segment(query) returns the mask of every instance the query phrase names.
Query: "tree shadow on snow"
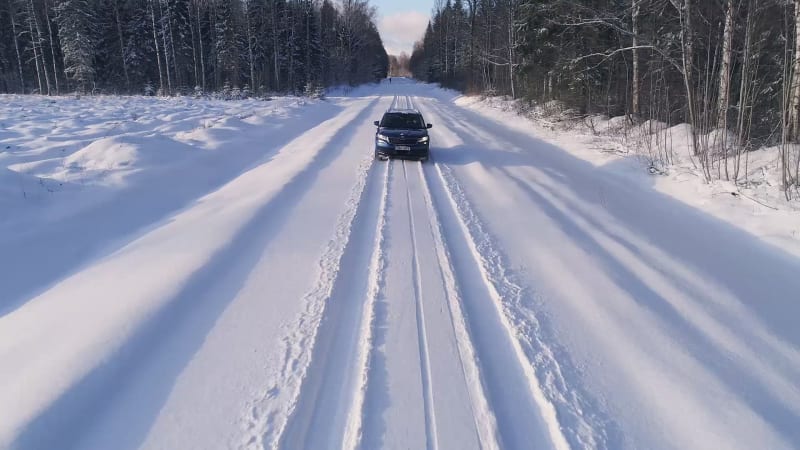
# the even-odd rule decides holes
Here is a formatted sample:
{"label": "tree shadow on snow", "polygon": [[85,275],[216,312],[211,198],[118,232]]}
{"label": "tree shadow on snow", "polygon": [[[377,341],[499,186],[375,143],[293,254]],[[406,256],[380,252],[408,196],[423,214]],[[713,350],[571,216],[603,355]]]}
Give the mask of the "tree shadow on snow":
{"label": "tree shadow on snow", "polygon": [[[303,131],[333,117],[342,109],[337,106],[329,105],[309,116],[301,110],[294,111],[281,122],[282,127],[270,133],[268,143],[250,141],[230,142],[225,145],[239,148],[235,157],[226,151],[218,150],[208,153],[191,145],[175,140],[165,140],[164,144],[173,152],[192,152],[201,154],[188,156],[176,165],[144,171],[130,175],[126,187],[117,192],[109,192],[109,188],[99,188],[92,194],[104,199],[87,209],[45,226],[36,227],[10,240],[0,240],[0,284],[2,291],[0,302],[0,317],[7,315],[72,274],[79,272],[94,261],[118,250],[160,224],[168,217],[254,167],[272,158],[279,149]],[[259,127],[242,123],[241,135],[259,132]],[[181,164],[187,164],[193,169],[189,174]],[[235,133],[225,130],[226,136],[233,137]]]}
{"label": "tree shadow on snow", "polygon": [[[673,304],[598,242],[596,238],[579,226],[576,217],[590,224],[593,230],[621,245],[667,279],[709,317],[717,318],[751,352],[766,351],[767,361],[781,361],[768,369],[790,386],[800,377],[796,364],[790,362],[800,349],[800,330],[795,323],[800,314],[800,302],[796,301],[796,293],[800,291],[800,259],[730,224],[655,190],[652,176],[643,175],[638,182],[619,175],[632,161],[626,160],[597,167],[557,147],[463,109],[447,108],[436,111],[464,143],[453,147],[431,148],[435,163],[453,167],[475,165],[509,180],[587,253],[601,262],[602,269],[637,302],[663,320],[673,336],[678,336],[693,359],[706,368],[788,442],[800,442],[800,429],[793,425],[800,422],[796,407],[791,406],[770,387],[761,374],[729,354]],[[723,287],[735,298],[734,304],[722,302],[678,274],[672,272],[643,248],[643,244],[657,248],[699,278]],[[591,211],[601,210],[619,221],[611,225]]]}
{"label": "tree shadow on snow", "polygon": [[280,190],[275,197],[259,208],[253,217],[225,247],[216,252],[208,263],[190,277],[181,290],[128,339],[109,359],[86,375],[20,431],[11,447],[19,450],[85,448],[111,448],[122,450],[139,448],[156,420],[180,374],[203,344],[208,334],[222,313],[240,291],[271,241],[280,233],[291,213],[322,171],[342,153],[355,128],[343,128],[330,141],[342,144],[318,153],[312,162]]}

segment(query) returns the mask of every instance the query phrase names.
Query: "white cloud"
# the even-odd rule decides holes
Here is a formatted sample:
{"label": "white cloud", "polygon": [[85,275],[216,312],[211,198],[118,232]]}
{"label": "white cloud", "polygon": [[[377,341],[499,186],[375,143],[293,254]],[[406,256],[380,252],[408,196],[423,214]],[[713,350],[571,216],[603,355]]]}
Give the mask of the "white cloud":
{"label": "white cloud", "polygon": [[404,51],[410,55],[413,49],[414,42],[422,39],[429,20],[428,16],[422,13],[415,11],[393,13],[380,18],[378,26],[387,53],[397,55]]}

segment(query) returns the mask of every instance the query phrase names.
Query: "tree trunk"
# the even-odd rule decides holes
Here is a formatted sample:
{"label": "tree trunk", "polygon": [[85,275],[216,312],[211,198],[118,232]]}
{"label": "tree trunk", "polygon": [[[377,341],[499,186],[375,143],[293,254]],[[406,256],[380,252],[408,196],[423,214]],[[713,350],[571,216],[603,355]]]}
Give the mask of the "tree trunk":
{"label": "tree trunk", "polygon": [[219,39],[217,27],[218,13],[217,5],[216,1],[212,1],[212,9],[210,12],[210,26],[211,34],[210,32],[211,40],[211,60],[213,63],[213,73],[214,85],[213,89],[219,89],[221,85],[221,81],[222,77],[220,69],[221,62],[220,60],[218,39]]}
{"label": "tree trunk", "polygon": [[256,87],[255,84],[255,78],[254,57],[252,31],[250,17],[250,1],[245,2],[245,18],[246,32],[248,47],[248,59],[250,79],[249,84],[252,92],[255,92]]}
{"label": "tree trunk", "polygon": [[34,31],[34,24],[35,18],[32,6],[32,1],[29,0],[27,7],[27,18],[30,40],[31,38],[32,48],[34,55],[35,68],[37,76],[37,80],[39,88],[39,94],[44,93],[44,87],[40,65],[39,54],[39,48],[37,44],[37,37]]}
{"label": "tree trunk", "polygon": [[153,5],[153,2],[159,0],[149,0],[148,4],[150,12],[152,26],[153,28],[153,35],[156,53],[159,76],[160,90],[161,94],[163,95],[165,91],[164,78],[163,79],[162,66],[160,52],[158,41],[158,34],[156,25],[155,16]]}
{"label": "tree trunk", "polygon": [[312,64],[311,59],[311,31],[312,7],[310,4],[306,4],[305,16],[306,30],[305,53],[305,63],[306,65],[305,70],[306,74],[305,80],[308,85],[309,81],[310,83],[313,76],[311,69]]}
{"label": "tree trunk", "polygon": [[[168,92],[171,96],[173,92],[169,58],[169,52],[167,42],[167,31],[164,22],[164,15],[161,0],[156,0],[158,1],[160,21],[161,25],[161,32],[163,49],[164,57],[164,65],[166,72],[166,76]],[[156,41],[156,46],[158,46],[158,41]]]}
{"label": "tree trunk", "polygon": [[277,7],[273,7],[272,21],[273,53],[273,59],[275,83],[274,87],[276,91],[280,91],[280,75],[279,54],[280,50],[278,26],[279,22],[277,16],[278,12]]}
{"label": "tree trunk", "polygon": [[196,6],[197,21],[198,33],[199,53],[202,87],[203,91],[207,90],[206,89],[206,73],[205,60],[203,40],[201,24],[200,7],[199,3]]}
{"label": "tree trunk", "polygon": [[175,81],[176,88],[179,88],[181,86],[182,82],[179,72],[176,50],[175,49],[175,41],[173,32],[172,21],[172,13],[171,11],[167,18],[167,23],[168,31],[170,38],[170,49],[172,54],[173,70]]}
{"label": "tree trunk", "polygon": [[192,24],[193,16],[192,6],[191,3],[188,7],[189,9],[188,14],[189,26],[191,34],[192,59],[193,67],[193,87],[199,86],[199,68],[198,63],[199,59],[197,53],[197,45],[195,37],[195,27],[193,23]]}
{"label": "tree trunk", "polygon": [[35,6],[32,0],[30,0],[30,13],[36,33],[36,42],[38,43],[42,69],[46,85],[47,95],[51,95],[51,83],[42,45],[44,39],[40,24],[36,15]]}
{"label": "tree trunk", "polygon": [[[792,66],[791,75],[789,113],[789,122],[787,125],[788,142],[797,142],[800,137],[800,0],[794,0],[794,24],[795,28],[794,45],[794,58]],[[797,178],[800,167],[800,160],[798,163],[795,173],[794,180],[792,175],[791,158],[792,146],[784,142],[782,160],[783,183],[786,197],[791,198],[790,189],[792,185],[798,185],[800,182]],[[799,159],[800,155],[796,155]]]}
{"label": "tree trunk", "polygon": [[445,30],[445,33],[443,41],[444,57],[444,70],[445,78],[449,77],[450,70],[450,66],[449,64],[450,60],[449,55],[449,39],[450,21],[446,14],[443,14],[445,22],[444,26]]}
{"label": "tree trunk", "polygon": [[747,137],[746,133],[753,114],[747,111],[750,109],[751,95],[755,90],[753,84],[755,78],[755,74],[751,74],[751,66],[750,57],[752,49],[753,21],[753,0],[748,0],[744,48],[742,59],[742,65],[739,90],[737,125],[737,138],[738,144],[736,148],[737,152],[735,161],[733,178],[735,182],[739,179],[741,155]]}
{"label": "tree trunk", "polygon": [[795,142],[800,136],[800,0],[794,0],[794,23],[795,21],[794,61],[792,73],[792,90],[790,106],[790,121],[789,125],[790,131],[790,139]]}
{"label": "tree trunk", "polygon": [[515,6],[513,1],[509,1],[508,4],[508,56],[509,78],[510,90],[512,99],[516,99],[515,83],[514,76],[514,64],[515,56],[514,52],[516,36],[515,35]]}
{"label": "tree trunk", "polygon": [[692,19],[693,9],[692,4],[692,0],[683,0],[683,4],[678,6],[681,19],[682,68],[687,105],[687,116],[691,129],[691,146],[692,155],[698,155],[697,129],[698,123],[696,113],[696,99],[694,90],[693,71],[694,49]]}
{"label": "tree trunk", "polygon": [[288,50],[288,67],[287,80],[289,89],[294,93],[296,86],[294,63],[295,63],[295,53],[294,48],[295,30],[294,17],[293,15],[285,22],[288,24],[290,31],[287,36],[286,47]]}
{"label": "tree trunk", "polygon": [[734,9],[733,0],[726,0],[726,7],[724,27],[722,57],[719,75],[718,114],[718,127],[724,130],[727,129],[727,116],[730,100],[730,89],[731,71],[732,49],[733,17]]}
{"label": "tree trunk", "polygon": [[20,87],[23,94],[25,91],[25,82],[23,72],[23,67],[19,45],[18,38],[16,19],[16,12],[10,9],[9,13],[11,21],[13,38],[17,60],[18,70],[20,81]]}
{"label": "tree trunk", "polygon": [[475,51],[475,34],[477,13],[476,9],[477,7],[477,0],[469,0],[470,16],[470,34],[468,72],[467,86],[470,88],[474,88],[475,80],[474,81],[475,65],[475,61],[474,57]]}
{"label": "tree trunk", "polygon": [[640,100],[641,96],[640,91],[639,54],[638,46],[639,44],[639,28],[640,0],[632,0],[632,89],[631,112],[634,117],[640,116]]}
{"label": "tree trunk", "polygon": [[127,62],[125,52],[124,38],[121,26],[121,21],[119,15],[119,5],[118,0],[114,0],[113,5],[114,18],[116,23],[116,29],[120,45],[120,53],[122,64],[126,85],[126,89],[130,92],[131,88]]}
{"label": "tree trunk", "polygon": [[54,38],[48,5],[49,0],[45,0],[44,4],[45,6],[45,19],[47,24],[50,44],[51,56],[53,64],[53,70],[55,89],[56,95],[59,95],[60,91],[59,83],[58,78],[57,61],[55,51],[55,47],[57,43]]}
{"label": "tree trunk", "polygon": [[733,19],[734,9],[733,0],[726,0],[726,4],[723,37],[723,43],[721,62],[719,73],[719,85],[717,117],[717,128],[723,131],[720,135],[721,142],[719,142],[725,165],[725,179],[730,180],[729,170],[727,132],[728,130],[728,113],[730,102],[730,94],[732,47]]}

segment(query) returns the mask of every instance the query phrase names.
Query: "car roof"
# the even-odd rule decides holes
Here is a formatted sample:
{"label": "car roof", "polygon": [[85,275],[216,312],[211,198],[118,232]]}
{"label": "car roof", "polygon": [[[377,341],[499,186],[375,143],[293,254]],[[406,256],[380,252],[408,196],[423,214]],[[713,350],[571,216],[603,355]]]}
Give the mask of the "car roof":
{"label": "car roof", "polygon": [[420,111],[419,111],[415,109],[391,109],[385,112],[388,113],[393,113],[408,114],[412,114],[421,115]]}

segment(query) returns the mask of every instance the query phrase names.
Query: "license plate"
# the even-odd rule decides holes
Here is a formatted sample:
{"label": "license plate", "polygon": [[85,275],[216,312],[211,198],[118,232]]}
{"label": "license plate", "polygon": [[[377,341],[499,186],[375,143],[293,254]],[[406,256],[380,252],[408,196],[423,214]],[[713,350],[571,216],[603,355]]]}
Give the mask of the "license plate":
{"label": "license plate", "polygon": [[411,150],[410,146],[400,145],[398,145],[394,148],[398,151],[409,151]]}

